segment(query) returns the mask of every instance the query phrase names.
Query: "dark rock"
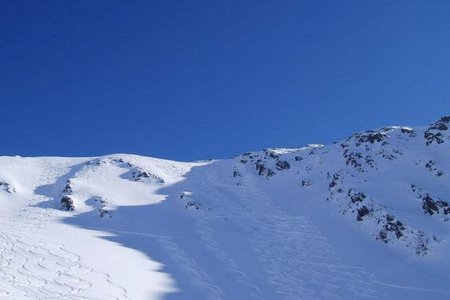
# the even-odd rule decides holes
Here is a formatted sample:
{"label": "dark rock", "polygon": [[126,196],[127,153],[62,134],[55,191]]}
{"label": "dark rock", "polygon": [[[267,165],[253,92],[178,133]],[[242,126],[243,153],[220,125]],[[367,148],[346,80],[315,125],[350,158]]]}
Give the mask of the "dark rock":
{"label": "dark rock", "polygon": [[425,164],[425,167],[430,170],[432,170],[433,166],[434,167],[435,164],[436,163],[431,160]]}
{"label": "dark rock", "polygon": [[387,134],[382,132],[378,132],[368,131],[368,132],[355,135],[356,146],[359,146],[366,143],[374,144],[375,143],[381,142],[387,138],[389,138]]}
{"label": "dark rock", "polygon": [[398,239],[403,236],[403,232],[405,229],[404,225],[399,221],[395,219],[392,215],[387,214],[386,217],[386,223],[384,227],[386,231],[390,232],[394,232],[396,237]]}
{"label": "dark rock", "polygon": [[436,176],[440,177],[444,175],[444,172],[441,170],[437,170],[439,169],[435,166],[436,164],[437,163],[432,160],[431,160],[425,164],[425,168],[429,170],[430,172],[434,172]]}
{"label": "dark rock", "polygon": [[136,181],[142,181],[149,180],[154,183],[157,183],[161,184],[165,183],[164,179],[149,172],[137,170],[132,173],[133,179]]}
{"label": "dark rock", "polygon": [[446,123],[450,123],[450,115],[446,115],[448,116],[443,116],[440,120],[440,122]]}
{"label": "dark rock", "polygon": [[434,141],[438,144],[440,144],[444,143],[444,137],[443,132],[448,130],[449,128],[449,124],[450,116],[445,116],[441,118],[441,119],[434,123],[430,125],[430,127],[426,130],[424,134],[424,138],[426,139],[426,145],[431,145]]}
{"label": "dark rock", "polygon": [[286,161],[278,161],[276,164],[276,168],[279,170],[286,170],[290,169],[290,164]]}
{"label": "dark rock", "polygon": [[441,213],[440,212],[439,208],[442,208],[444,214],[448,214],[450,209],[448,203],[445,201],[440,200],[436,201],[428,194],[427,194],[421,199],[423,200],[422,207],[424,211],[430,215],[437,214]]}
{"label": "dark rock", "polygon": [[369,156],[366,156],[365,159],[366,164],[372,167],[374,167],[375,162],[374,159]]}
{"label": "dark rock", "polygon": [[417,255],[420,256],[425,256],[429,252],[428,243],[429,245],[429,240],[422,231],[419,231],[419,232],[416,238],[417,242],[415,249]]}
{"label": "dark rock", "polygon": [[263,175],[266,170],[266,168],[262,161],[263,160],[258,160],[255,164],[257,172],[258,170],[258,175]]}
{"label": "dark rock", "polygon": [[382,154],[382,157],[387,160],[394,160],[395,158],[395,156],[391,154],[387,155],[389,154]]}
{"label": "dark rock", "polygon": [[436,124],[434,129],[441,130],[439,131],[444,131],[448,130],[448,126],[442,123],[438,123]]}
{"label": "dark rock", "polygon": [[15,189],[11,187],[9,183],[1,181],[0,182],[0,189],[1,189],[10,194],[13,192],[15,192]]}
{"label": "dark rock", "polygon": [[339,174],[338,173],[334,173],[336,174],[333,174],[333,178],[332,180],[329,184],[329,190],[337,186],[338,182],[338,181],[340,178]]}
{"label": "dark rock", "polygon": [[443,136],[441,133],[437,133],[425,132],[424,136],[427,141],[426,140],[426,144],[427,146],[432,144],[434,142],[438,143],[436,144],[440,144],[444,143]]}
{"label": "dark rock", "polygon": [[201,204],[194,201],[190,201],[186,203],[185,208],[187,209],[192,208],[198,210],[200,210],[201,206]]}
{"label": "dark rock", "polygon": [[397,239],[399,239],[404,235],[405,227],[401,222],[396,219],[392,215],[386,214],[384,220],[380,220],[378,221],[384,223],[383,228],[381,231],[380,229],[377,239],[381,240],[386,243],[390,241],[389,237],[389,233],[393,233]]}
{"label": "dark rock", "polygon": [[448,202],[442,200],[438,200],[437,202],[436,200],[436,205],[441,208],[443,209],[443,214],[446,215],[450,214],[450,207],[448,203]]}
{"label": "dark rock", "polygon": [[279,157],[280,156],[273,151],[274,150],[268,150],[266,149],[264,150],[266,155],[267,155],[271,158],[274,159],[278,159]]}
{"label": "dark rock", "polygon": [[433,199],[433,197],[428,193],[423,193],[422,189],[413,184],[411,184],[411,190],[417,194],[418,198],[422,200],[422,208],[424,212],[430,215],[438,214],[442,214],[446,215],[450,214],[450,206],[448,202],[440,199],[438,200]]}
{"label": "dark rock", "polygon": [[414,130],[409,128],[403,127],[401,129],[401,133],[408,134],[411,136],[413,136],[414,135],[415,137],[415,132]]}
{"label": "dark rock", "polygon": [[103,218],[106,217],[111,218],[112,216],[111,212],[102,208],[101,208],[97,211],[99,212],[99,216]]}
{"label": "dark rock", "polygon": [[65,195],[61,197],[61,209],[63,210],[70,211],[74,211],[75,208],[73,199],[69,196]]}
{"label": "dark rock", "polygon": [[388,234],[385,230],[381,230],[378,235],[377,239],[381,240],[385,243],[387,244],[388,242]]}
{"label": "dark rock", "polygon": [[360,207],[362,208],[357,209],[357,221],[362,221],[365,216],[370,215],[368,214],[372,211],[370,210],[365,206]]}
{"label": "dark rock", "polygon": [[363,155],[361,153],[357,152],[351,152],[347,149],[346,149],[343,154],[344,158],[346,158],[346,162],[345,160],[346,165],[348,165],[352,166],[357,169],[361,169],[359,168],[362,167],[362,164],[358,161],[363,158]]}
{"label": "dark rock", "polygon": [[365,194],[360,192],[356,193],[354,193],[352,189],[350,191],[349,189],[348,195],[350,198],[352,203],[361,202],[363,202],[365,198],[366,200],[366,196]]}
{"label": "dark rock", "polygon": [[69,194],[72,193],[71,181],[69,180],[67,180],[66,185],[63,191],[63,193]]}
{"label": "dark rock", "polygon": [[273,170],[269,168],[268,170],[267,168],[267,173],[266,177],[271,177],[277,174],[273,171]]}
{"label": "dark rock", "polygon": [[334,180],[332,180],[329,184],[329,188],[332,188],[336,186],[337,184],[338,183]]}
{"label": "dark rock", "polygon": [[307,180],[303,179],[301,183],[301,184],[303,187],[307,187],[312,185],[312,182],[309,180]]}
{"label": "dark rock", "polygon": [[271,169],[266,167],[262,159],[258,159],[255,164],[256,168],[257,172],[258,170],[258,175],[262,176],[271,177],[277,174]]}

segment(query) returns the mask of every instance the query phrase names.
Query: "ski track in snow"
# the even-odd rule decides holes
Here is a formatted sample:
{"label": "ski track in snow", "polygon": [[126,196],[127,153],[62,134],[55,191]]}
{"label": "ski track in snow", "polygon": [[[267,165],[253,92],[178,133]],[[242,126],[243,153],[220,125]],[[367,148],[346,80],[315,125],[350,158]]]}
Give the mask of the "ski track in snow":
{"label": "ski track in snow", "polygon": [[201,269],[197,262],[192,258],[170,237],[166,235],[120,230],[113,229],[102,227],[86,226],[85,228],[93,230],[106,231],[115,233],[140,236],[144,238],[151,238],[156,239],[164,251],[169,255],[170,259],[178,265],[183,272],[189,276],[190,280],[194,287],[202,291],[207,295],[205,299],[212,300],[218,300],[223,299],[223,292],[221,287],[211,282],[211,280],[207,273]]}
{"label": "ski track in snow", "polygon": [[207,274],[207,273],[200,269],[200,268],[195,260],[187,256],[186,252],[176,243],[169,237],[160,237],[158,240],[163,247],[167,252],[173,261],[180,265],[180,267],[185,273],[189,275],[191,283],[200,290],[204,291],[207,295],[205,299],[212,300],[218,300],[223,299],[223,292],[221,287],[211,282],[211,280]]}
{"label": "ski track in snow", "polygon": [[288,215],[274,205],[271,199],[265,192],[258,188],[254,178],[242,168],[238,171],[242,174],[240,189],[235,185],[219,184],[220,174],[207,173],[205,178],[209,178],[203,188],[210,191],[209,196],[214,203],[214,208],[225,215],[213,217],[203,217],[197,222],[198,232],[205,242],[206,246],[223,264],[226,270],[235,275],[237,280],[251,289],[252,299],[264,299],[260,289],[245,272],[239,269],[237,263],[223,250],[213,238],[213,228],[209,223],[216,218],[226,216],[252,235],[250,243],[261,265],[268,276],[269,282],[281,299],[386,299],[387,295],[381,292],[373,276],[362,268],[345,265],[338,259],[331,249],[326,239],[308,218]]}
{"label": "ski track in snow", "polygon": [[242,284],[247,287],[250,291],[250,295],[252,299],[256,299],[261,300],[265,299],[260,289],[245,272],[241,270],[235,260],[227,254],[224,250],[220,248],[219,243],[213,238],[214,234],[212,229],[209,225],[208,221],[212,219],[219,218],[224,218],[224,216],[215,216],[213,217],[205,217],[201,219],[197,223],[197,232],[205,243],[205,246],[208,251],[214,254],[217,259],[224,265],[224,270],[232,274],[238,283]]}
{"label": "ski track in snow", "polygon": [[[0,224],[8,233],[0,234],[0,297],[6,296],[10,299],[95,299],[103,300],[116,299],[128,299],[127,290],[114,282],[109,274],[97,271],[82,264],[81,257],[67,250],[64,244],[36,239],[31,237],[35,232],[45,230],[48,225],[56,221],[57,216],[52,208],[47,208],[36,204],[43,203],[49,199],[57,199],[67,180],[73,177],[80,171],[84,163],[72,167],[67,170],[61,165],[50,168],[50,172],[40,179],[41,185],[45,187],[38,196],[28,203],[26,208],[22,209],[16,217],[10,218],[3,218]],[[168,255],[190,279],[193,287],[203,292],[207,300],[218,300],[223,299],[223,290],[212,282],[208,275],[187,252],[169,236],[157,234],[117,230],[100,227],[86,227],[95,230],[137,235],[149,238],[155,238]],[[22,294],[24,298],[11,298],[7,296]],[[55,205],[54,201],[46,204],[51,206]],[[63,169],[68,172],[64,174]]]}
{"label": "ski track in snow", "polygon": [[[0,235],[0,298],[5,299],[77,299],[100,300],[128,299],[127,290],[114,282],[109,274],[95,270],[83,264],[80,256],[68,250],[64,244],[40,238],[42,232],[51,224],[56,221],[56,214],[52,209],[35,206],[46,198],[41,196],[31,200],[15,217],[2,217],[0,224],[2,231]],[[43,180],[51,179],[47,177]]]}
{"label": "ski track in snow", "polygon": [[[374,275],[368,272],[364,268],[345,264],[333,251],[325,236],[321,233],[311,219],[305,216],[292,215],[282,210],[264,189],[264,178],[256,175],[248,165],[239,164],[235,166],[229,161],[220,161],[200,169],[183,188],[189,189],[194,198],[210,209],[194,211],[195,232],[202,242],[200,247],[204,247],[211,255],[204,258],[192,253],[192,240],[179,239],[163,230],[148,232],[127,231],[114,228],[82,226],[87,229],[133,235],[154,239],[172,262],[174,267],[184,273],[186,279],[206,300],[235,299],[263,300],[268,299],[301,300],[330,299],[390,299],[387,290],[392,289],[450,294],[449,291],[399,285],[377,281]],[[0,299],[129,299],[128,291],[114,281],[110,274],[95,270],[87,265],[80,256],[61,243],[46,234],[48,227],[57,225],[60,215],[56,210],[61,192],[68,179],[75,177],[85,164],[81,163],[68,168],[65,164],[45,166],[46,173],[39,180],[39,184],[26,207],[13,216],[1,216],[0,224]],[[220,235],[235,234],[236,242]],[[231,180],[232,169],[240,175]],[[217,260],[208,266],[210,257]],[[226,280],[221,281],[222,275]]]}
{"label": "ski track in snow", "polygon": [[[113,282],[108,274],[100,272],[82,264],[80,256],[66,249],[64,244],[41,239],[33,237],[37,230],[42,230],[45,223],[50,223],[50,220],[43,221],[35,215],[42,215],[43,208],[25,208],[17,220],[11,221],[3,219],[2,226],[5,230],[0,234],[0,294],[11,299],[128,299],[126,290]],[[95,285],[99,283],[109,289],[102,291],[96,290]],[[37,225],[33,224],[40,219]]]}

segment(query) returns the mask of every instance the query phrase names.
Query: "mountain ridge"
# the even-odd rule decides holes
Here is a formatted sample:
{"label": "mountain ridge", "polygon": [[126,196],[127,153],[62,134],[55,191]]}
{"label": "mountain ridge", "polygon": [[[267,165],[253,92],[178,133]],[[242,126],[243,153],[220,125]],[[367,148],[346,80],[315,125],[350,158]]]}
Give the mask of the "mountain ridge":
{"label": "mountain ridge", "polygon": [[[450,262],[446,254],[449,249],[450,190],[447,177],[450,172],[450,116],[444,116],[427,127],[391,126],[357,133],[328,146],[313,144],[297,148],[271,148],[245,153],[229,159],[183,162],[126,154],[114,154],[97,157],[75,158],[51,157],[0,157],[0,214],[3,218],[0,251],[4,269],[0,274],[0,292],[6,297],[21,299],[39,298],[132,299],[290,299],[395,299],[401,297],[422,299],[431,292],[435,299],[448,299],[450,292],[446,290]],[[107,255],[92,255],[91,244]]]}

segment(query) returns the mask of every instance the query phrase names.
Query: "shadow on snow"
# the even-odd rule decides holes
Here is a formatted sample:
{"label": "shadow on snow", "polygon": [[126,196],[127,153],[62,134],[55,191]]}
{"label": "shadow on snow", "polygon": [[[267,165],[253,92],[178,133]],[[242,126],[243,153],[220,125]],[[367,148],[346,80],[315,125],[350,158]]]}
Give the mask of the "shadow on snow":
{"label": "shadow on snow", "polygon": [[[133,206],[120,206],[112,212],[112,218],[102,218],[98,217],[96,210],[71,216],[63,219],[64,223],[76,226],[80,228],[105,232],[109,235],[100,237],[104,239],[129,248],[137,250],[145,254],[152,260],[162,264],[162,269],[156,271],[169,274],[175,282],[175,287],[178,291],[160,295],[165,299],[171,300],[192,299],[204,299],[206,294],[208,299],[219,299],[222,292],[220,288],[211,282],[211,274],[207,274],[202,266],[208,265],[210,270],[214,260],[206,250],[200,238],[195,234],[196,226],[196,217],[189,214],[180,198],[181,192],[192,190],[194,182],[202,168],[211,168],[214,163],[206,165],[194,167],[184,176],[184,180],[169,186],[162,186],[156,194],[165,196],[165,200],[156,204]],[[41,202],[35,205],[44,208],[59,209],[61,193],[65,186],[68,179],[72,178],[87,164],[81,163],[72,167],[68,173],[59,177],[55,183],[36,187],[35,193],[46,196],[49,200]],[[86,204],[93,206],[87,198]],[[221,269],[217,265],[217,270]]]}

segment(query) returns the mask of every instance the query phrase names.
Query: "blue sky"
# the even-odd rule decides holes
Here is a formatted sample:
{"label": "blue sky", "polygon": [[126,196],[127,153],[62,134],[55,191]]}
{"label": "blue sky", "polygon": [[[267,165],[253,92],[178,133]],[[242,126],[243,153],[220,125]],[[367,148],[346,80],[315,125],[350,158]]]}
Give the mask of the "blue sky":
{"label": "blue sky", "polygon": [[116,1],[38,1],[2,0],[0,4],[0,155],[31,155],[88,156],[121,152],[184,160],[227,157],[266,147],[292,147],[308,143],[330,143],[357,131],[388,125],[424,125],[450,112],[450,0],[359,1],[307,0],[285,1]]}

